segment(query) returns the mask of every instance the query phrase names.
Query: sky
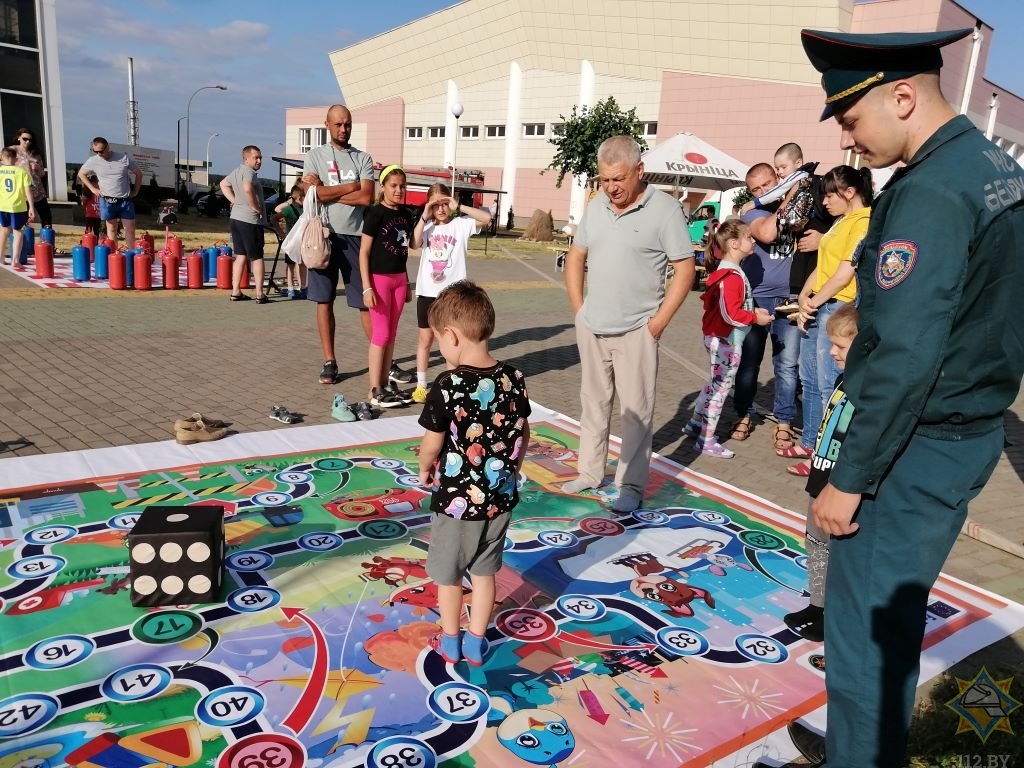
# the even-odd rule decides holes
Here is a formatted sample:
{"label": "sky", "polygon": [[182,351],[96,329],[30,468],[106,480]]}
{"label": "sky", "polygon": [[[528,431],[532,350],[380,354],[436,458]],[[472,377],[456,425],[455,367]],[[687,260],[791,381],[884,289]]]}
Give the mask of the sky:
{"label": "sky", "polygon": [[[284,153],[284,108],[330,104],[340,100],[340,91],[328,58],[328,53],[452,5],[456,0],[374,0],[370,3],[270,0],[62,0],[56,3],[67,162],[83,162],[89,154],[89,141],[99,135],[115,143],[127,143],[128,57],[133,57],[140,146],[175,150],[178,119],[185,116],[190,96],[203,85],[225,85],[228,91],[204,90],[193,96],[189,112],[191,159],[205,160],[208,141],[213,174],[227,174],[240,163],[241,148],[251,143],[261,147],[265,158],[261,175],[273,179],[278,167],[268,158]],[[181,121],[181,157],[186,156],[186,123]]]}
{"label": "sky", "polygon": [[[241,147],[251,143],[261,147],[266,158],[261,176],[276,177],[277,165],[268,159],[283,152],[285,107],[331,104],[341,98],[328,58],[328,53],[450,6],[456,0],[374,0],[370,3],[269,0],[63,0],[57,4],[66,155],[69,162],[82,162],[88,156],[90,138],[101,135],[116,143],[127,143],[128,57],[133,57],[141,146],[175,150],[178,119],[185,116],[190,95],[203,86],[224,84],[228,91],[202,90],[191,99],[190,157],[203,160],[209,143],[213,174],[226,174],[239,164]],[[1017,36],[1024,27],[1024,3],[1019,0],[959,0],[960,4],[996,29],[985,75],[996,84],[1024,96],[1024,68],[1015,63]],[[186,156],[186,120],[181,123],[181,156]]]}

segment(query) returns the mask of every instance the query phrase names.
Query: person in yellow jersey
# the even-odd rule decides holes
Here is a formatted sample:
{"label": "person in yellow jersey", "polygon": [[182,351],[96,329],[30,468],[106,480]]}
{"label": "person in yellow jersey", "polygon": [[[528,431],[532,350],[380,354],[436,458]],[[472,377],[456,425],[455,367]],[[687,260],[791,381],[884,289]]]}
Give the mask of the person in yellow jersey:
{"label": "person in yellow jersey", "polygon": [[0,153],[0,264],[4,263],[4,252],[10,240],[11,250],[11,266],[20,270],[19,262],[24,240],[23,226],[35,220],[36,213],[31,194],[28,193],[33,180],[28,172],[15,165],[17,154],[13,148],[4,148]]}

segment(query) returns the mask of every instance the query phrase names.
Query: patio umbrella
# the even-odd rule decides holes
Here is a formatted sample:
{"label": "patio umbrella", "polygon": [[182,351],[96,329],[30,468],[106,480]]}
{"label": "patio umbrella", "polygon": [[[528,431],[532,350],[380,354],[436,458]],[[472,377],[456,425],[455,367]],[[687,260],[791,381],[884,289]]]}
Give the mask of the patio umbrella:
{"label": "patio umbrella", "polygon": [[722,191],[745,185],[744,178],[748,166],[718,149],[691,133],[678,133],[642,155],[645,171],[643,179],[652,184]]}

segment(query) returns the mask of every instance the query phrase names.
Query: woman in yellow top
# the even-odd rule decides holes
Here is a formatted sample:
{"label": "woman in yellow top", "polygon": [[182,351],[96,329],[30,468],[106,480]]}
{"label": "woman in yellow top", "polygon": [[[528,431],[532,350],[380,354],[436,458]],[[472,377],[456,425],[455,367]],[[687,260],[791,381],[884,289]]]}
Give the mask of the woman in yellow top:
{"label": "woman in yellow top", "polygon": [[[800,443],[779,454],[791,458],[803,458],[811,455],[825,406],[831,395],[840,371],[829,354],[830,344],[825,328],[828,317],[844,305],[856,299],[855,267],[860,245],[867,231],[870,212],[869,206],[873,196],[870,170],[839,165],[823,176],[823,205],[836,219],[829,231],[822,236],[818,249],[817,265],[808,278],[798,298],[800,310],[796,321],[805,335],[801,340],[800,359],[800,377],[802,385],[803,429]],[[810,471],[810,459],[805,460],[786,469],[792,474],[805,477]]]}

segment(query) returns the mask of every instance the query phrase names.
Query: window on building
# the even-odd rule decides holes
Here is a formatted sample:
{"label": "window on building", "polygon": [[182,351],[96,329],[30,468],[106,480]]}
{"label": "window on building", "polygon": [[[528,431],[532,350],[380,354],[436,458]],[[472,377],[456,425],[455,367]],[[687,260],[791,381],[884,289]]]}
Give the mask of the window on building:
{"label": "window on building", "polygon": [[460,138],[467,139],[475,139],[479,138],[479,125],[464,125],[460,127]]}
{"label": "window on building", "polygon": [[[28,48],[37,48],[35,0],[0,0],[0,43],[22,46]],[[6,82],[4,86],[11,87]]]}
{"label": "window on building", "polygon": [[423,138],[423,127],[407,127],[406,132],[406,138],[410,140],[418,140]]}
{"label": "window on building", "polygon": [[646,138],[652,137],[656,137],[658,128],[658,124],[657,121],[648,121],[646,122],[641,122],[640,127],[642,131],[642,135]]}
{"label": "window on building", "polygon": [[428,128],[428,137],[431,139],[440,139],[445,138],[445,126],[432,126]]}
{"label": "window on building", "polygon": [[551,127],[552,131],[552,135],[557,136],[563,136],[565,129],[565,123],[553,123]]}
{"label": "window on building", "polygon": [[487,125],[485,128],[485,132],[486,138],[503,138],[506,134],[506,125]]}
{"label": "window on building", "polygon": [[314,142],[314,146],[322,146],[327,144],[327,129],[324,127],[320,128],[315,128],[313,136]]}
{"label": "window on building", "polygon": [[546,125],[543,123],[523,123],[523,136],[529,138],[543,137],[545,134],[545,129]]}
{"label": "window on building", "polygon": [[311,139],[312,129],[308,128],[299,128],[299,153],[307,153],[312,149]]}

